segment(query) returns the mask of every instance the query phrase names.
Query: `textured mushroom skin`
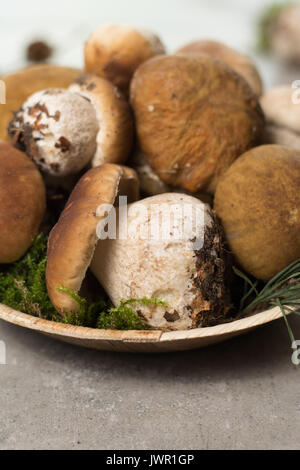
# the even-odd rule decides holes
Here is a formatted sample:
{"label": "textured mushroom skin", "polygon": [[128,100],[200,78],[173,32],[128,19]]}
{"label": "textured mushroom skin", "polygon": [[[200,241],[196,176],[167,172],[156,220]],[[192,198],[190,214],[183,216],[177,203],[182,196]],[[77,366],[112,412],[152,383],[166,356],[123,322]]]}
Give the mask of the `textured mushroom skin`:
{"label": "textured mushroom skin", "polygon": [[22,152],[14,148],[8,143],[0,141],[0,253],[0,263],[11,263],[16,261],[24,254],[31,244],[38,232],[39,227],[45,212],[46,206],[45,187],[41,175],[32,161]]}
{"label": "textured mushroom skin", "polygon": [[91,161],[93,167],[98,166],[104,163],[125,163],[132,148],[133,142],[134,127],[132,113],[128,103],[123,94],[110,82],[102,78],[92,75],[85,75],[78,78],[69,88],[71,92],[79,94],[89,100],[91,104],[94,108],[99,125],[99,130],[97,136],[97,149]]}
{"label": "textured mushroom skin", "polygon": [[229,245],[243,269],[259,279],[268,280],[289,264],[300,257],[300,152],[286,147],[274,145],[265,145],[251,150],[239,158],[228,170],[218,185],[215,196],[215,209],[223,224]]}
{"label": "textured mushroom skin", "polygon": [[78,173],[92,158],[96,151],[96,138],[99,127],[94,108],[87,100],[77,94],[61,89],[49,89],[32,94],[16,113],[9,125],[8,132],[16,144],[21,146],[26,152],[46,173],[58,176],[64,176]]}
{"label": "textured mushroom skin", "polygon": [[46,279],[48,294],[54,306],[61,315],[76,313],[79,307],[78,303],[68,295],[57,290],[58,287],[65,287],[77,293],[80,289],[83,280],[92,258],[97,241],[96,228],[101,219],[97,214],[98,207],[102,204],[114,204],[119,191],[123,189],[128,196],[129,203],[136,200],[139,192],[138,181],[134,170],[114,164],[104,164],[85,173],[74,188],[58,222],[51,231],[48,244]]}
{"label": "textured mushroom skin", "polygon": [[[139,298],[155,298],[163,300],[166,304],[162,306],[151,306],[139,304],[133,307],[143,320],[153,328],[165,330],[179,330],[212,325],[225,321],[229,308],[225,254],[222,235],[218,224],[208,206],[192,196],[173,193],[166,193],[136,202],[128,206],[128,215],[119,219],[117,235],[116,239],[99,240],[91,265],[91,270],[105,289],[115,305],[118,305],[121,299]],[[160,223],[159,239],[151,238],[151,228],[154,221],[153,210],[159,215]],[[168,211],[170,207],[176,208],[178,216],[170,217],[170,225],[162,225],[168,219]],[[185,224],[185,236],[177,238],[177,230]],[[184,206],[188,206],[193,214],[184,215]],[[120,233],[124,234],[125,226],[129,232],[127,237],[121,237]],[[170,231],[170,237],[163,234],[167,227]],[[200,243],[198,247],[193,244],[196,237]],[[197,225],[195,213],[200,215]]]}
{"label": "textured mushroom skin", "polygon": [[200,41],[195,41],[179,49],[177,53],[200,53],[208,55],[224,61],[245,79],[257,96],[261,96],[263,89],[262,80],[256,67],[249,57],[234,50],[226,45],[216,41],[208,40],[198,40]]}
{"label": "textured mushroom skin", "polygon": [[9,140],[7,133],[7,128],[12,116],[12,112],[20,108],[30,95],[40,90],[51,88],[65,88],[69,86],[72,81],[82,73],[82,70],[46,64],[32,66],[27,67],[12,74],[0,77],[0,79],[4,81],[6,86],[6,104],[1,104],[0,123],[0,139]]}
{"label": "textured mushroom skin", "polygon": [[140,31],[129,26],[123,25],[108,24],[96,30],[90,37],[86,43],[85,48],[85,68],[88,73],[94,74],[107,79],[112,82],[127,94],[130,82],[134,72],[139,65],[155,55],[164,53],[164,47],[157,36],[151,33]]}
{"label": "textured mushroom skin", "polygon": [[200,191],[213,193],[219,178],[237,157],[259,142],[264,124],[264,118],[256,96],[244,80],[223,62],[206,56],[183,56],[161,56],[151,59],[139,67],[134,76],[131,86],[131,101],[135,114],[139,144],[149,163],[161,179],[167,184],[185,189],[194,193]]}

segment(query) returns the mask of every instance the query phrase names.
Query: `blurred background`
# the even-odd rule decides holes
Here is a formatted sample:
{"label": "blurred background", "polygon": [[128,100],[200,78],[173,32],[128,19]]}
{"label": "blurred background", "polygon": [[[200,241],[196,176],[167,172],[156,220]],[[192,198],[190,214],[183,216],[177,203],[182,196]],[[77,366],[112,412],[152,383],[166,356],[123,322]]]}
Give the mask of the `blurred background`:
{"label": "blurred background", "polygon": [[170,52],[189,41],[199,38],[212,38],[223,41],[233,47],[254,57],[267,87],[300,78],[300,71],[289,69],[279,64],[271,58],[257,53],[255,47],[257,40],[257,23],[262,11],[268,6],[274,4],[274,0],[139,0],[53,0],[46,2],[35,0],[16,0],[1,2],[0,19],[0,74],[7,73],[27,65],[25,51],[27,45],[34,40],[43,39],[56,49],[51,61],[60,64],[79,67],[83,65],[83,44],[92,30],[103,23],[112,22],[121,22],[152,30],[159,34]]}

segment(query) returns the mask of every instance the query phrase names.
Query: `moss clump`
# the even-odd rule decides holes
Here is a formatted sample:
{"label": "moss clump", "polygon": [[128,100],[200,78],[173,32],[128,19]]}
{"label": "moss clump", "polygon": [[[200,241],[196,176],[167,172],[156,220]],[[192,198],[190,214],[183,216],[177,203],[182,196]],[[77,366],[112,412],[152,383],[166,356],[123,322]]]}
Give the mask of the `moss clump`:
{"label": "moss clump", "polygon": [[134,330],[142,330],[150,328],[139,316],[130,306],[134,304],[139,304],[151,306],[159,305],[163,306],[167,304],[161,300],[148,298],[141,298],[137,299],[121,300],[119,306],[115,308],[111,308],[107,310],[102,312],[99,317],[97,323],[97,328],[104,329]]}
{"label": "moss clump", "polygon": [[59,321],[59,317],[53,306],[47,293],[45,278],[46,263],[47,239],[46,235],[40,234],[36,238],[31,247],[21,259],[13,264],[0,266],[0,302],[13,308],[32,315],[42,317],[46,319]]}
{"label": "moss clump", "polygon": [[66,311],[64,319],[57,313],[47,293],[45,275],[47,259],[47,237],[43,234],[39,234],[25,255],[18,262],[8,265],[0,265],[0,302],[10,307],[28,314],[49,320],[80,326],[105,329],[134,330],[148,329],[149,327],[130,306],[134,304],[153,305],[166,305],[162,300],[145,298],[137,299],[121,300],[119,307],[114,307],[107,301],[100,297],[89,303],[86,299],[65,287],[58,287],[59,290],[68,294],[79,304],[78,314],[72,315]]}

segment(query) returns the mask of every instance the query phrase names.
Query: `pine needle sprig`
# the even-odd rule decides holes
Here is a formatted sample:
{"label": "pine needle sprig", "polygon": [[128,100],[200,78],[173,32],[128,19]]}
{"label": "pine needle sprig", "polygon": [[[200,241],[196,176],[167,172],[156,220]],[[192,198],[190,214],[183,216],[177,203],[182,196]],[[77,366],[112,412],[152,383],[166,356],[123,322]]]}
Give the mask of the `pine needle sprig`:
{"label": "pine needle sprig", "polygon": [[[299,259],[289,265],[281,271],[270,280],[265,285],[259,292],[257,289],[258,282],[253,282],[242,272],[236,268],[233,268],[236,275],[242,278],[249,285],[249,289],[243,297],[240,305],[242,314],[246,314],[257,309],[260,306],[266,306],[266,308],[270,308],[276,306],[280,308],[292,343],[296,340],[287,318],[286,312],[294,313],[300,316],[300,259]],[[255,292],[255,298],[246,305],[246,300]]]}

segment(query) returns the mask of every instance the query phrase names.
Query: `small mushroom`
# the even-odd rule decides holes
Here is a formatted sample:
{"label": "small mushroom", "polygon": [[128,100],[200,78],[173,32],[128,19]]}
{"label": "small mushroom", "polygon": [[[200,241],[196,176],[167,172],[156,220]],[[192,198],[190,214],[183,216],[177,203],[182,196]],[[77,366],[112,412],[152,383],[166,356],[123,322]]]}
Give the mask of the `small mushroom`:
{"label": "small mushroom", "polygon": [[245,79],[257,96],[261,95],[263,91],[263,87],[262,80],[256,66],[253,62],[247,55],[240,53],[224,44],[216,41],[208,40],[199,40],[188,44],[177,51],[177,54],[199,53],[208,55],[224,61],[234,70]]}
{"label": "small mushroom", "polygon": [[289,146],[300,150],[300,104],[296,104],[293,99],[293,94],[295,91],[289,85],[285,85],[274,88],[261,97],[261,105],[265,114],[266,120],[266,124],[264,140],[266,144],[275,144]]}
{"label": "small mushroom", "polygon": [[116,88],[106,80],[95,77],[81,77],[69,90],[57,89],[48,89],[33,94],[16,113],[9,125],[8,131],[15,144],[19,145],[37,164],[45,173],[59,177],[76,174],[90,162],[94,166],[107,161],[116,161],[123,162],[127,157],[130,151],[132,143],[133,126],[129,107],[124,98]]}
{"label": "small mushroom", "polygon": [[178,187],[193,193],[202,192],[214,193],[217,182],[220,177],[233,162],[237,158],[246,150],[258,144],[264,127],[264,118],[257,97],[244,80],[223,62],[209,56],[192,54],[194,55],[161,56],[150,59],[138,68],[131,83],[131,102],[135,115],[139,146],[150,165],[163,182],[174,187]]}
{"label": "small mushroom", "polygon": [[133,140],[133,127],[134,129],[132,114],[129,106],[123,95],[118,89],[105,79],[93,76],[84,76],[77,79],[69,88],[71,92],[79,94],[91,102],[95,110],[97,119],[99,123],[99,131],[97,135],[97,147],[96,152],[91,162],[93,167],[100,165],[107,162],[112,163],[124,163],[131,151]]}
{"label": "small mushroom", "polygon": [[16,149],[10,144],[6,142],[0,141],[0,252],[0,263],[12,263],[16,261],[24,254],[31,244],[37,234],[45,212],[46,204],[45,187],[41,176],[35,165],[32,163],[24,153]]}
{"label": "small mushroom", "polygon": [[[225,254],[220,226],[208,206],[192,196],[172,193],[160,195],[137,202],[137,180],[133,170],[110,164],[105,164],[86,173],[75,188],[65,209],[50,235],[48,247],[48,259],[46,275],[48,293],[54,305],[60,314],[77,312],[78,304],[68,295],[56,289],[62,285],[78,293],[89,266],[116,306],[121,299],[155,297],[165,301],[165,305],[136,305],[136,312],[153,328],[176,330],[217,323],[225,319],[229,311],[229,302]],[[116,236],[106,238],[101,236],[106,229],[106,218],[110,205],[115,203],[117,196],[124,194],[129,195],[127,211],[116,210]],[[154,206],[159,230],[159,238],[148,237],[154,220],[150,211]],[[170,213],[169,224],[165,225],[166,219],[165,215],[169,208],[175,212]],[[99,222],[103,223],[101,231],[96,233]],[[183,227],[185,237],[180,237],[180,231]],[[127,225],[130,231],[125,232]]]}
{"label": "small mushroom", "polygon": [[300,31],[299,27],[300,19],[300,5],[296,3],[286,3],[269,6],[264,12],[260,21],[260,29],[259,46],[262,51],[270,51],[280,59],[284,61],[289,62],[296,65],[300,65],[300,52],[299,48],[300,38]]}
{"label": "small mushroom", "polygon": [[127,94],[130,82],[134,72],[141,63],[158,54],[165,54],[165,49],[159,38],[151,32],[139,30],[130,26],[114,24],[108,24],[99,28],[91,34],[85,46],[85,67],[87,72],[103,77],[111,81]]}

